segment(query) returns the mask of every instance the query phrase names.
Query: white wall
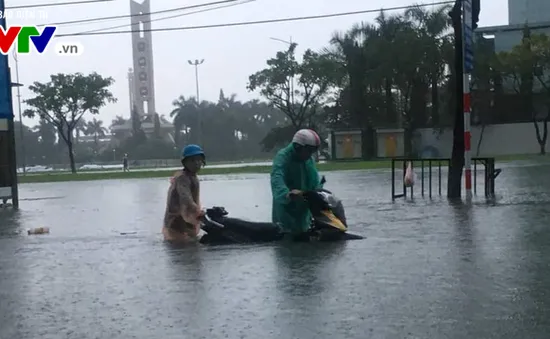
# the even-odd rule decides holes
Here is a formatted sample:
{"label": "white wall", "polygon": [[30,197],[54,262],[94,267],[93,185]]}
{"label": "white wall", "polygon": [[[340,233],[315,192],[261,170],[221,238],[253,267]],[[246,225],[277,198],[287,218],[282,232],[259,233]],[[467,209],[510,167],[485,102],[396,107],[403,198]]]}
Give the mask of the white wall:
{"label": "white wall", "polygon": [[[540,151],[540,147],[537,141],[534,123],[519,123],[515,124],[487,125],[485,128],[479,156],[517,155],[518,154],[538,154]],[[415,136],[414,149],[420,154],[424,148],[430,146],[437,149],[441,157],[451,157],[453,133],[452,129],[444,130],[440,135],[438,131],[431,128],[424,129],[418,129]],[[472,126],[472,138],[471,142],[472,156],[477,156],[476,152],[481,130],[481,126]],[[550,136],[546,143],[546,149],[550,151]],[[542,134],[543,123],[538,123]]]}

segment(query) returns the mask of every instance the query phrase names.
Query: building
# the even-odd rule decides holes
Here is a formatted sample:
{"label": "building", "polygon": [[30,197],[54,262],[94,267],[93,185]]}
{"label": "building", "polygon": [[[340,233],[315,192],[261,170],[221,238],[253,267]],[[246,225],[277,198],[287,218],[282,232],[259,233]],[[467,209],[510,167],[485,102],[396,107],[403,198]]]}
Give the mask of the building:
{"label": "building", "polygon": [[508,0],[508,17],[509,25],[522,25],[526,23],[542,23],[550,21],[550,1],[546,0]]}
{"label": "building", "polygon": [[476,34],[482,36],[487,39],[492,40],[496,52],[507,51],[511,50],[514,46],[521,43],[522,36],[526,23],[533,33],[545,33],[550,35],[550,0],[508,0],[508,10],[509,24],[497,26],[480,27],[476,29]]}

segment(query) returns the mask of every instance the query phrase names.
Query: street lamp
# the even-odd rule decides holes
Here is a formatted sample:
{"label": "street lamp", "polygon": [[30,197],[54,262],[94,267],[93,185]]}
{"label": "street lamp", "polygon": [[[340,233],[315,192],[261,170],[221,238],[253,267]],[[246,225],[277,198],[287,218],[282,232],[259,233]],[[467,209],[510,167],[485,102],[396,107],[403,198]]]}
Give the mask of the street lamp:
{"label": "street lamp", "polygon": [[[197,105],[200,106],[199,86],[198,67],[199,65],[203,64],[204,60],[204,59],[199,60],[197,59],[194,61],[188,60],[189,65],[193,66],[195,67],[196,93]],[[197,143],[201,144],[202,125],[201,120],[201,116],[199,107],[197,107]]]}
{"label": "street lamp", "polygon": [[19,78],[18,59],[16,49],[13,49],[13,53],[12,55],[14,59],[15,63],[16,77],[16,83],[11,82],[11,87],[16,87],[17,89],[18,107],[18,111],[20,123],[20,138],[22,155],[23,163],[23,170],[24,176],[26,173],[26,155],[24,137],[24,131],[22,118],[21,101],[20,87],[24,86],[19,82]]}
{"label": "street lamp", "polygon": [[[291,101],[293,107],[295,102],[294,97],[294,75],[292,75],[291,77],[290,75],[290,79]],[[295,43],[292,42],[292,36],[290,36],[289,41],[287,41],[283,39],[272,37],[269,38],[269,39],[287,44],[290,46]]]}
{"label": "street lamp", "polygon": [[271,37],[269,39],[285,43],[289,45],[290,45],[294,42],[292,42],[292,37],[290,37],[289,41],[284,40],[279,38]]}

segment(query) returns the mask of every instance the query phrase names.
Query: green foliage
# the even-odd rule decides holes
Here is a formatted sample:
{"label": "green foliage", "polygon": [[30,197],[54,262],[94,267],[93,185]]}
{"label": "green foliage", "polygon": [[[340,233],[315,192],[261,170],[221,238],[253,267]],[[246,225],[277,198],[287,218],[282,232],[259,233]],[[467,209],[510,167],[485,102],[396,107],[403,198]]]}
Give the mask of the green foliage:
{"label": "green foliage", "polygon": [[[495,66],[501,74],[512,82],[512,87],[517,94],[520,102],[519,110],[529,114],[534,124],[537,140],[540,146],[540,154],[546,154],[545,146],[548,136],[548,122],[550,119],[550,40],[548,36],[544,34],[537,34],[531,33],[527,25],[524,29],[523,36],[521,43],[513,47],[511,51],[505,52],[500,52],[495,62]],[[543,130],[541,131],[538,120],[542,120],[543,124]]]}
{"label": "green foliage", "polygon": [[68,148],[69,157],[72,171],[76,173],[73,149],[73,132],[83,115],[87,113],[94,115],[99,113],[99,109],[109,102],[117,102],[108,88],[114,81],[112,77],[104,78],[95,72],[85,76],[81,73],[67,74],[61,73],[50,76],[50,81],[46,83],[35,82],[28,88],[36,96],[24,101],[30,108],[24,111],[24,116],[32,118],[36,116],[54,125],[60,138],[64,141]]}
{"label": "green foliage", "polygon": [[509,51],[498,53],[498,57],[495,61],[495,67],[505,76],[511,78],[514,90],[519,93],[523,90],[532,91],[534,88],[524,88],[522,81],[531,78],[536,78],[541,86],[548,91],[550,90],[550,80],[549,76],[550,66],[550,38],[545,34],[540,34],[530,33],[528,28],[526,28],[521,44],[515,46]]}
{"label": "green foliage", "polygon": [[160,139],[161,137],[161,127],[160,116],[157,114],[155,114],[154,117],[154,137]]}
{"label": "green foliage", "polygon": [[296,44],[291,44],[287,51],[277,53],[275,57],[268,60],[266,68],[250,76],[248,87],[250,91],[259,90],[261,95],[267,99],[270,104],[285,114],[296,131],[297,130],[310,125],[321,107],[330,85],[334,79],[333,75],[337,70],[336,65],[326,56],[314,52],[308,49],[304,54],[302,62],[296,61],[295,54]]}
{"label": "green foliage", "polygon": [[263,152],[259,144],[272,128],[286,124],[284,114],[279,110],[257,100],[246,102],[237,101],[235,95],[226,97],[222,90],[217,103],[202,101],[199,105],[194,98],[187,99],[181,96],[173,102],[175,108],[170,114],[174,122],[176,144],[180,148],[189,143],[197,143],[198,115],[202,117],[201,131],[202,137],[202,145],[207,153],[209,159],[222,160],[233,160],[241,158],[264,158],[270,155]]}

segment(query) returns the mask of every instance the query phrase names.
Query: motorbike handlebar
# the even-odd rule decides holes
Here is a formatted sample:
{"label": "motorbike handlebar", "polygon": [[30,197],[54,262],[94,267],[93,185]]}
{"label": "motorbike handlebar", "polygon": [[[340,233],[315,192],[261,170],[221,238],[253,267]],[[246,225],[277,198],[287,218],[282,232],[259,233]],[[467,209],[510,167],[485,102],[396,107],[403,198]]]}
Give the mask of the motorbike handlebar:
{"label": "motorbike handlebar", "polygon": [[201,217],[201,221],[209,223],[220,228],[225,228],[225,226],[224,225],[213,220],[206,214]]}

